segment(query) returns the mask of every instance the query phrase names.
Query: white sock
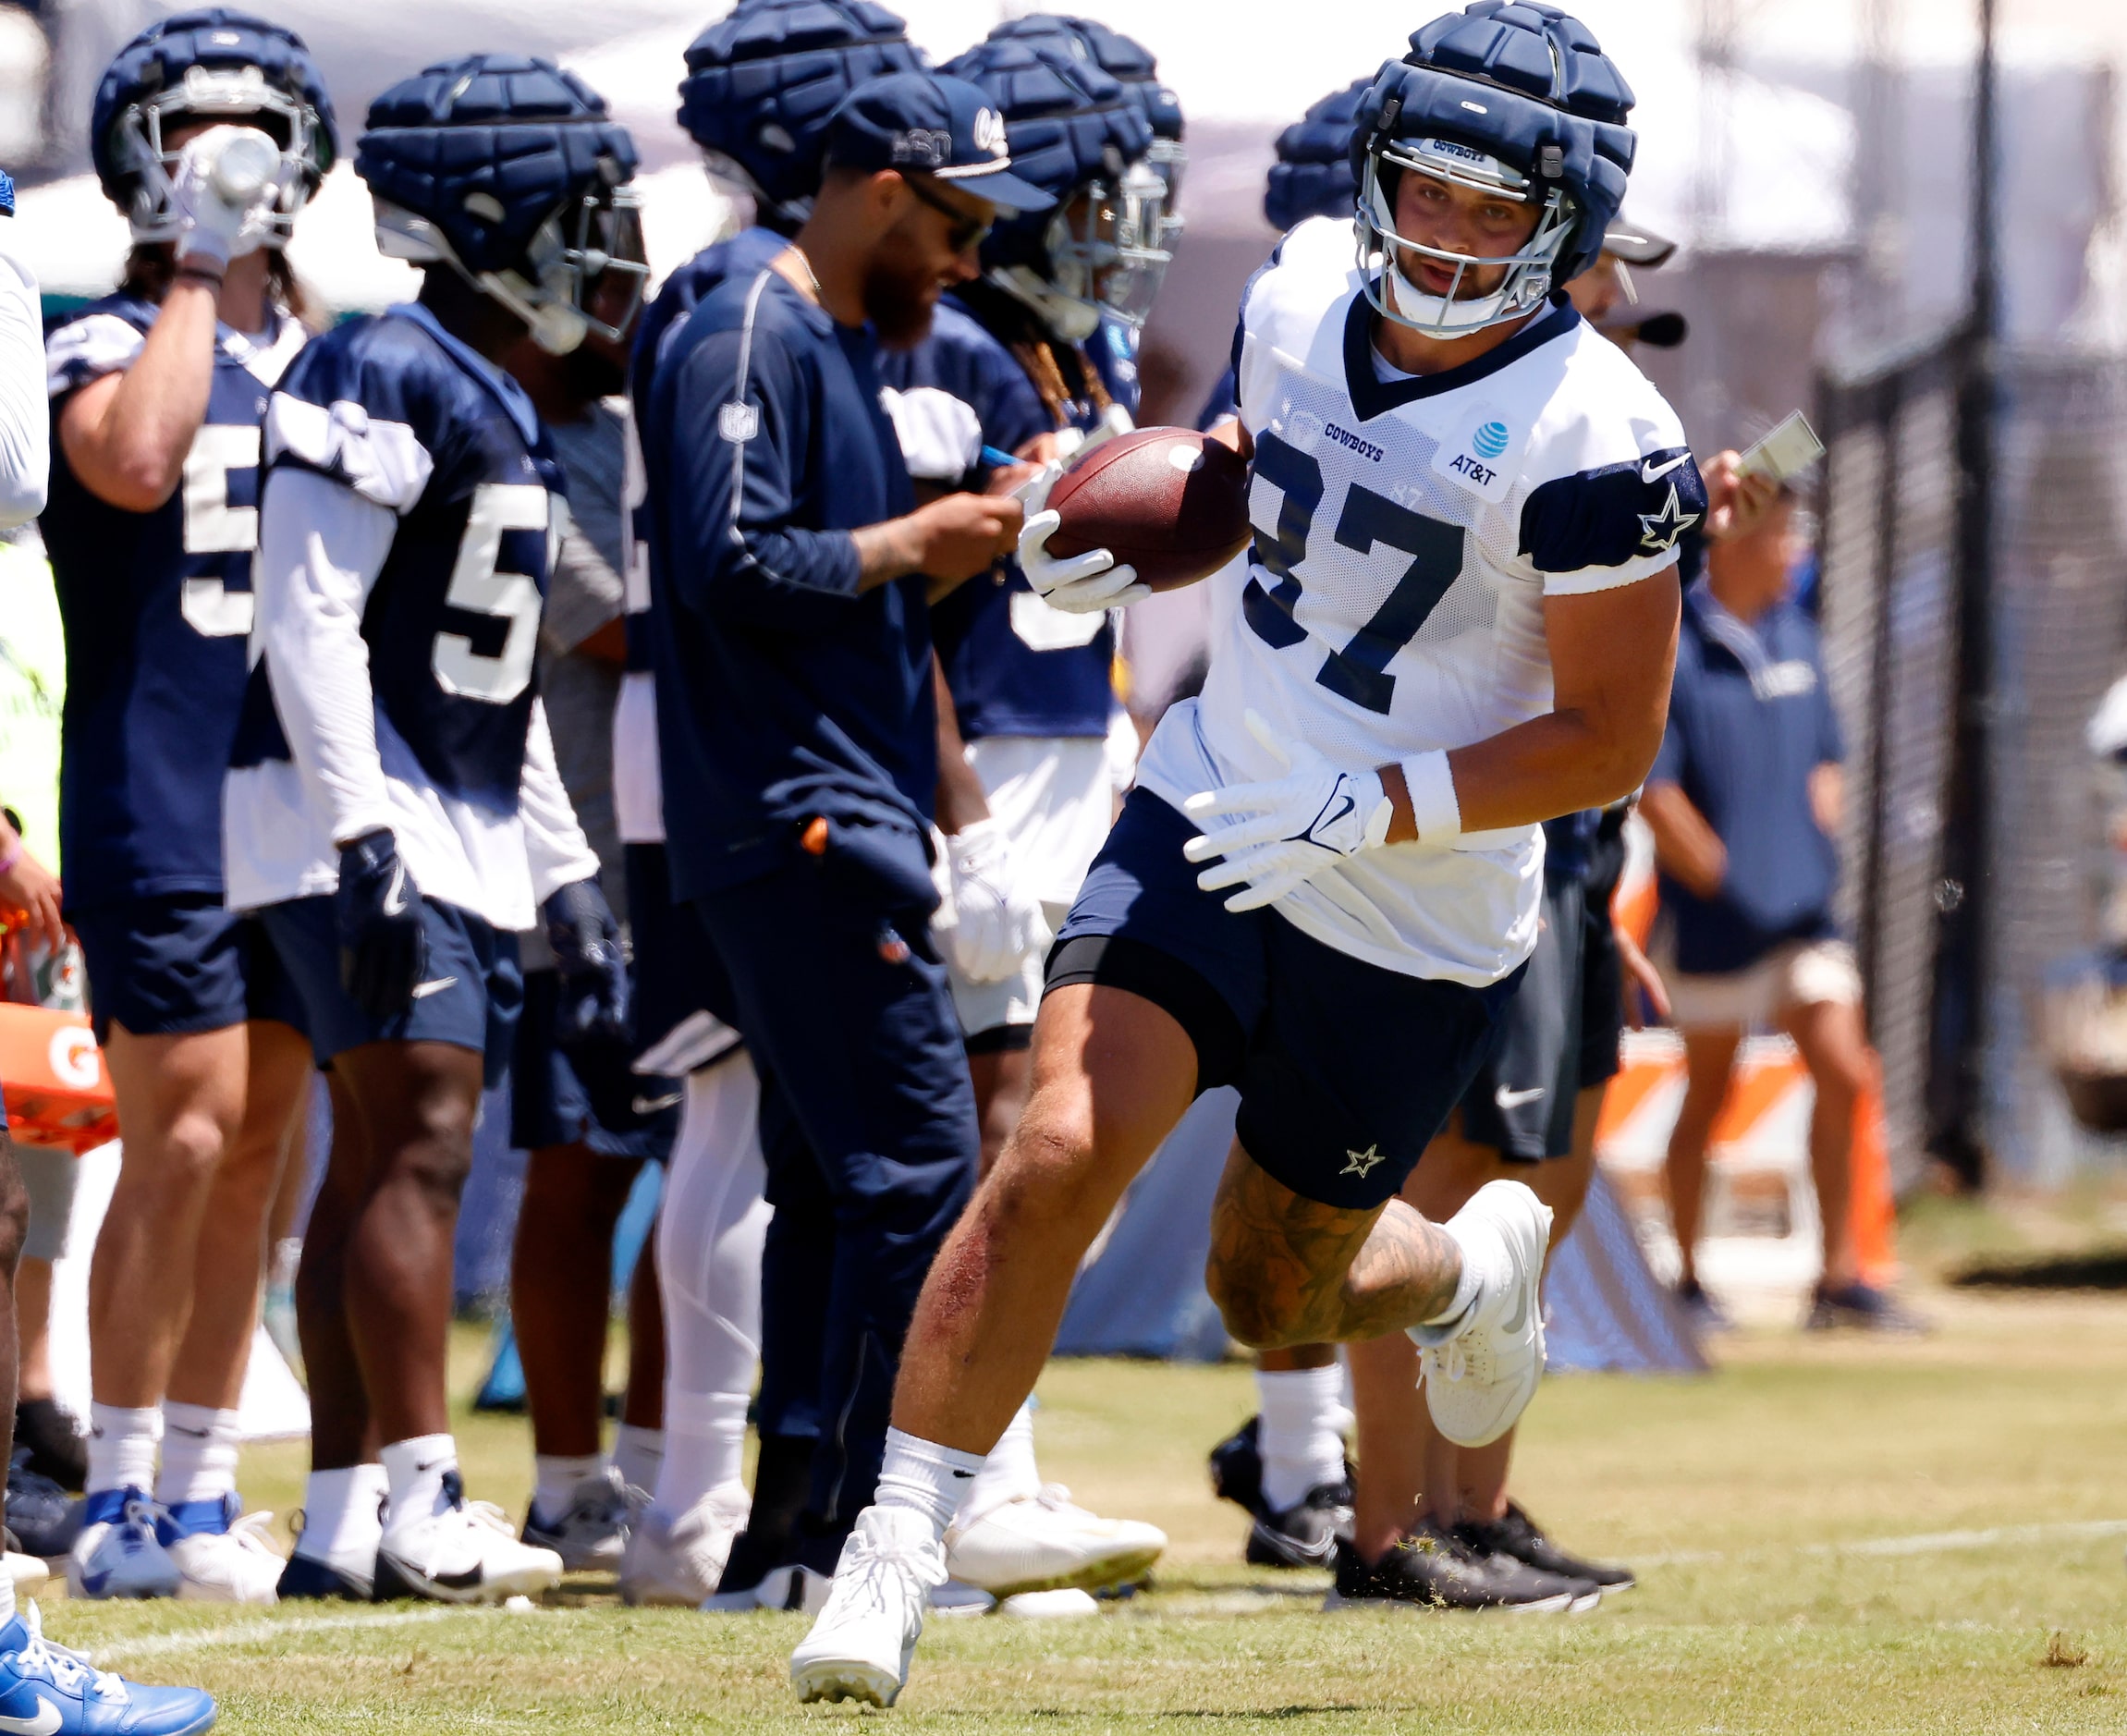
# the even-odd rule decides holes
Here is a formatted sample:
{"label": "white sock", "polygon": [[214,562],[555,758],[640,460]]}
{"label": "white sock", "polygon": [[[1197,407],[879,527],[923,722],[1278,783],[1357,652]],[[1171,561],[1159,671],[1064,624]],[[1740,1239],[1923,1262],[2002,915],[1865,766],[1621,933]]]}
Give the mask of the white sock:
{"label": "white sock", "polygon": [[1014,1415],[961,1499],[954,1522],[960,1526],[1008,1502],[1038,1494],[1042,1485],[1035,1459],[1032,1400],[1027,1400]]}
{"label": "white sock", "polygon": [[442,1485],[445,1473],[457,1469],[458,1461],[453,1436],[446,1433],[410,1438],[384,1446],[381,1456],[388,1485],[388,1511],[385,1522],[386,1532],[433,1516],[443,1509]]}
{"label": "white sock", "polygon": [[1259,1444],[1264,1499],[1272,1510],[1280,1512],[1297,1506],[1314,1487],[1340,1483],[1344,1475],[1343,1431],[1348,1414],[1342,1403],[1342,1369],[1335,1363],[1322,1367],[1284,1372],[1256,1371],[1260,1412]]}
{"label": "white sock", "polygon": [[111,1490],[137,1489],[144,1493],[153,1490],[157,1444],[162,1434],[163,1417],[159,1407],[126,1408],[91,1402],[87,1488],[91,1494]]}
{"label": "white sock", "polygon": [[1483,1258],[1475,1256],[1451,1222],[1439,1226],[1458,1244],[1462,1255],[1457,1288],[1451,1302],[1442,1313],[1418,1326],[1407,1328],[1410,1337],[1422,1348],[1436,1348],[1453,1339],[1466,1324],[1484,1290]]}
{"label": "white sock", "polygon": [[985,1456],[954,1449],[923,1440],[890,1426],[886,1436],[883,1466],[877,1485],[874,1504],[883,1508],[897,1508],[920,1513],[930,1522],[935,1535],[942,1540],[960,1505],[967,1485],[981,1471]]}
{"label": "white sock", "polygon": [[664,1430],[623,1424],[618,1426],[610,1461],[627,1485],[644,1491],[654,1490],[665,1449]]}
{"label": "white sock", "polygon": [[163,1465],[154,1489],[156,1500],[165,1506],[213,1500],[235,1491],[238,1455],[238,1412],[165,1400],[163,1407]]}
{"label": "white sock", "polygon": [[384,1465],[367,1461],[351,1467],[311,1472],[307,1481],[304,1504],[304,1524],[294,1552],[366,1580],[373,1571],[377,1546],[383,1532],[382,1511],[389,1485]]}
{"label": "white sock", "polygon": [[743,1392],[678,1392],[667,1389],[664,1456],[654,1486],[654,1505],[669,1518],[678,1518],[713,1492],[734,1497],[741,1508],[747,1501],[743,1478],[743,1460],[749,1397]]}
{"label": "white sock", "polygon": [[579,1484],[598,1474],[605,1461],[600,1453],[580,1456],[535,1455],[535,1488],[532,1500],[533,1509],[545,1520],[558,1520],[566,1510]]}

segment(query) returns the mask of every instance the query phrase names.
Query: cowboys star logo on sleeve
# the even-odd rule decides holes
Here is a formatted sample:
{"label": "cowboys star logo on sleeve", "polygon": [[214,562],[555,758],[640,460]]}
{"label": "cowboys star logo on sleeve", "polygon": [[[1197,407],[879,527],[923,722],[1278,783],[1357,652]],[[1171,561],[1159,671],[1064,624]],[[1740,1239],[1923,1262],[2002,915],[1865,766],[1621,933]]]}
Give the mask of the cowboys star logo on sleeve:
{"label": "cowboys star logo on sleeve", "polygon": [[1656,514],[1638,514],[1643,530],[1640,547],[1648,554],[1664,553],[1673,548],[1681,536],[1699,521],[1699,513],[1682,511],[1676,485],[1672,483],[1662,508]]}

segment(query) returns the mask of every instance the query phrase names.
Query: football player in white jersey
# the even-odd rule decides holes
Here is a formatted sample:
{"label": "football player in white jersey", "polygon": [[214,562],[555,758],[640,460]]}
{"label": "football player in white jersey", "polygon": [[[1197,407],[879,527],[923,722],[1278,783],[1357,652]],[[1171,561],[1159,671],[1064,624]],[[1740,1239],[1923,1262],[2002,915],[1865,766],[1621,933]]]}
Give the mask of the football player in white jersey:
{"label": "football player in white jersey", "polygon": [[[1359,233],[1326,219],[1298,226],[1244,294],[1236,349],[1241,450],[1253,459],[1253,558],[1217,629],[1204,695],[1170,710],[1148,745],[1138,784],[1059,936],[1034,1037],[1033,1096],[1013,1140],[938,1255],[907,1339],[878,1498],[850,1535],[829,1601],[791,1662],[801,1696],[890,1702],[900,1689],[958,1496],[1040,1370],[1081,1256],[1145,1160],[1200,1090],[1232,1082],[1241,1093],[1235,1143],[1216,1203],[1207,1282],[1231,1333],[1255,1348],[1411,1332],[1420,1344],[1429,1408],[1447,1439],[1478,1447],[1506,1432],[1533,1396],[1544,1356],[1538,1286],[1550,1214],[1522,1182],[1493,1181],[1443,1226],[1393,1197],[1485,1057],[1536,935],[1546,819],[1618,800],[1643,779],[1661,741],[1679,618],[1676,539],[1704,513],[1704,489],[1675,415],[1629,361],[1552,292],[1596,258],[1632,159],[1629,87],[1583,25],[1546,6],[1483,1],[1422,29],[1365,96],[1353,141]],[[1055,514],[1031,509],[1020,550],[1031,583],[1060,607],[1103,607],[1143,593],[1107,551],[1051,559]]]}

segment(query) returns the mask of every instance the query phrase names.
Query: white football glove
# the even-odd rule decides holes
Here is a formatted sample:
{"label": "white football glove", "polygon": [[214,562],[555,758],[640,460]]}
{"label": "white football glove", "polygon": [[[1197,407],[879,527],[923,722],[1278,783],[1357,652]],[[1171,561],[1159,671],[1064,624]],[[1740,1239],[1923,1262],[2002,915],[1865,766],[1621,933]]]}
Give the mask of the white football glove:
{"label": "white football glove", "polygon": [[904,391],[882,387],[879,399],[893,422],[906,466],[912,480],[955,488],[978,463],[983,446],[981,422],[972,407],[939,388],[918,386]]}
{"label": "white football glove", "polygon": [[255,251],[265,241],[280,195],[281,156],[271,137],[254,128],[223,125],[209,128],[186,143],[180,152],[172,181],[172,207],[180,226],[176,240],[176,257],[201,256],[221,264]]}
{"label": "white football glove", "polygon": [[1198,885],[1208,892],[1240,885],[1243,888],[1226,900],[1226,909],[1238,912],[1270,905],[1326,868],[1385,843],[1393,808],[1377,772],[1345,773],[1303,742],[1281,742],[1259,714],[1246,712],[1246,724],[1258,741],[1289,769],[1284,776],[1269,781],[1233,785],[1191,796],[1183,805],[1188,814],[1200,822],[1241,813],[1259,816],[1188,840],[1183,852],[1192,863],[1225,858],[1198,876]]}
{"label": "white football glove", "polygon": [[1013,974],[1028,953],[1045,947],[1051,937],[1040,900],[1026,890],[1016,869],[1008,841],[998,821],[987,819],[972,824],[947,839],[952,921],[947,935],[953,960],[963,975],[976,983],[996,983]]}
{"label": "white football glove", "polygon": [[1060,524],[1060,515],[1045,507],[1048,494],[1066,467],[1061,461],[1046,465],[1038,475],[1016,491],[1027,512],[1018,542],[1018,559],[1032,589],[1053,607],[1070,613],[1090,613],[1127,605],[1151,594],[1150,588],[1139,582],[1133,567],[1117,562],[1111,550],[1100,547],[1071,557],[1051,557],[1045,544]]}

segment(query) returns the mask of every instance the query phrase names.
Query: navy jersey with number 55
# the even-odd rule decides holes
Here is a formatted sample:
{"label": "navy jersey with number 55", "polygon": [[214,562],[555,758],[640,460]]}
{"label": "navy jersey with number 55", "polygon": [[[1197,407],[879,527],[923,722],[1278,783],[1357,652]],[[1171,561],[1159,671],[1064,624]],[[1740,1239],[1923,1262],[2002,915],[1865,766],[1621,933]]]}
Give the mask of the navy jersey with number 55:
{"label": "navy jersey with number 55", "polygon": [[134,513],[92,495],[68,463],[55,425],[78,390],[132,366],[159,310],[141,298],[120,293],[92,303],[47,334],[48,388],[55,424],[49,500],[41,522],[65,627],[68,676],[63,722],[61,822],[67,905],[82,910],[129,899],[223,891],[222,775],[244,694],[263,418],[269,391],[304,339],[292,318],[256,339],[220,327],[205,419],[189,446],[178,487],[159,508]]}
{"label": "navy jersey with number 55", "polygon": [[[403,746],[419,783],[445,797],[495,814],[515,814],[534,697],[533,657],[548,580],[553,503],[565,487],[548,436],[520,387],[439,326],[424,308],[413,304],[344,324],[309,348],[273,397],[266,422],[267,488],[284,469],[314,471],[398,515],[389,551],[361,605],[361,623],[386,772]],[[254,672],[231,763],[240,768],[291,757],[272,702],[270,653]]]}

